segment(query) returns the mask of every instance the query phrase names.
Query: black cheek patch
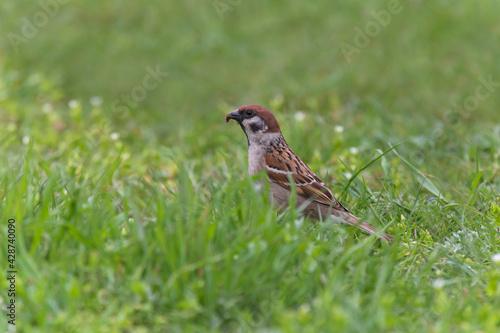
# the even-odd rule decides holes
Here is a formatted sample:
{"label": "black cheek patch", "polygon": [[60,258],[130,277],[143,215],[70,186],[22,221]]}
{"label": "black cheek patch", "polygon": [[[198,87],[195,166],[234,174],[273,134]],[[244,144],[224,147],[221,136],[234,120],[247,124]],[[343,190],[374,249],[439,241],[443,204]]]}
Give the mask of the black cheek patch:
{"label": "black cheek patch", "polygon": [[251,129],[253,132],[257,132],[263,129],[262,128],[259,124],[257,124],[254,123],[250,125]]}

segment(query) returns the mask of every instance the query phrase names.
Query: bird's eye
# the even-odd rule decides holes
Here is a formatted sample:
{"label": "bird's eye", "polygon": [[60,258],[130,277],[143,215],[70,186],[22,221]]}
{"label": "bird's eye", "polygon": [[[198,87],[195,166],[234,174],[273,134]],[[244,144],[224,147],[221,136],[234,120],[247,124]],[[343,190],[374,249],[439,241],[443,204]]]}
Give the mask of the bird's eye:
{"label": "bird's eye", "polygon": [[253,116],[254,114],[255,113],[251,110],[246,110],[245,113],[246,116],[249,117]]}

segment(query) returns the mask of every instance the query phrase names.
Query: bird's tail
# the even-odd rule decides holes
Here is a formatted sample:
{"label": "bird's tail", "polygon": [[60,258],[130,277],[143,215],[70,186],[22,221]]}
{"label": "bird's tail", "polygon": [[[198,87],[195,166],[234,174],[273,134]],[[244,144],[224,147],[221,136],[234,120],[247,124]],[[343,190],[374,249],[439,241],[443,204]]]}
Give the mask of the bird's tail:
{"label": "bird's tail", "polygon": [[389,242],[393,239],[393,237],[385,233],[383,233],[379,232],[376,228],[369,224],[363,221],[351,214],[349,214],[345,219],[348,224],[356,227],[369,234],[376,234],[376,236]]}

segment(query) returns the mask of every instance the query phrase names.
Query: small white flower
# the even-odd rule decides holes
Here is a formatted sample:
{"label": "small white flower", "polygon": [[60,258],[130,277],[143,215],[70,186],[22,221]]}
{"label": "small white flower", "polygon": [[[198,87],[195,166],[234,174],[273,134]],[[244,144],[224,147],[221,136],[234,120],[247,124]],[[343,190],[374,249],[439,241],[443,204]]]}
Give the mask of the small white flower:
{"label": "small white flower", "polygon": [[441,279],[442,278],[438,278],[432,281],[432,286],[436,289],[441,289],[445,284],[445,280]]}
{"label": "small white flower", "polygon": [[28,136],[23,136],[22,141],[22,142],[24,145],[28,145],[30,142],[30,137]]}
{"label": "small white flower", "polygon": [[130,217],[128,220],[129,223],[134,223],[134,219]]}
{"label": "small white flower", "polygon": [[338,125],[334,127],[334,131],[339,134],[343,132],[344,128],[342,127],[344,126]]}
{"label": "small white flower", "polygon": [[306,116],[304,112],[300,111],[297,111],[294,116],[296,121],[299,122],[303,121],[304,120]]}
{"label": "small white flower", "polygon": [[78,101],[77,101],[73,99],[69,101],[68,106],[72,109],[77,108],[78,106]]}
{"label": "small white flower", "polygon": [[115,132],[113,132],[112,134],[111,132],[110,138],[115,141],[119,139],[119,134]]}
{"label": "small white flower", "polygon": [[356,155],[359,153],[359,149],[356,147],[351,147],[349,151],[350,151],[351,154]]}
{"label": "small white flower", "polygon": [[93,106],[98,106],[102,105],[103,99],[99,96],[94,96],[90,98],[90,104]]}
{"label": "small white flower", "polygon": [[349,172],[345,172],[344,174],[347,179],[350,179],[352,176],[353,175]]}
{"label": "small white flower", "polygon": [[262,188],[262,185],[260,184],[255,183],[254,182],[253,187],[256,192],[260,192]]}
{"label": "small white flower", "polygon": [[304,220],[303,218],[299,218],[301,219],[296,219],[294,222],[295,225],[297,229],[300,229],[302,227]]}
{"label": "small white flower", "polygon": [[496,253],[498,254],[494,254],[492,257],[492,261],[498,264],[500,264],[500,253]]}
{"label": "small white flower", "polygon": [[309,313],[311,309],[310,305],[306,303],[302,304],[301,305],[299,308],[299,312],[304,313]]}
{"label": "small white flower", "polygon": [[52,111],[53,109],[52,105],[49,103],[44,103],[42,107],[42,111],[45,113],[48,113]]}

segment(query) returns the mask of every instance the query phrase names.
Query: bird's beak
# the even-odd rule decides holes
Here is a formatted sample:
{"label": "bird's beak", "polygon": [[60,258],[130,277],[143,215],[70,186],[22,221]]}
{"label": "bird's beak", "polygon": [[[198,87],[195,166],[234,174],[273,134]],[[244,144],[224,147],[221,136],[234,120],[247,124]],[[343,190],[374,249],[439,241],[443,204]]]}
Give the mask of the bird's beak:
{"label": "bird's beak", "polygon": [[227,124],[228,121],[229,123],[229,120],[233,119],[240,123],[242,119],[241,115],[238,112],[238,110],[235,110],[227,114],[225,119]]}

